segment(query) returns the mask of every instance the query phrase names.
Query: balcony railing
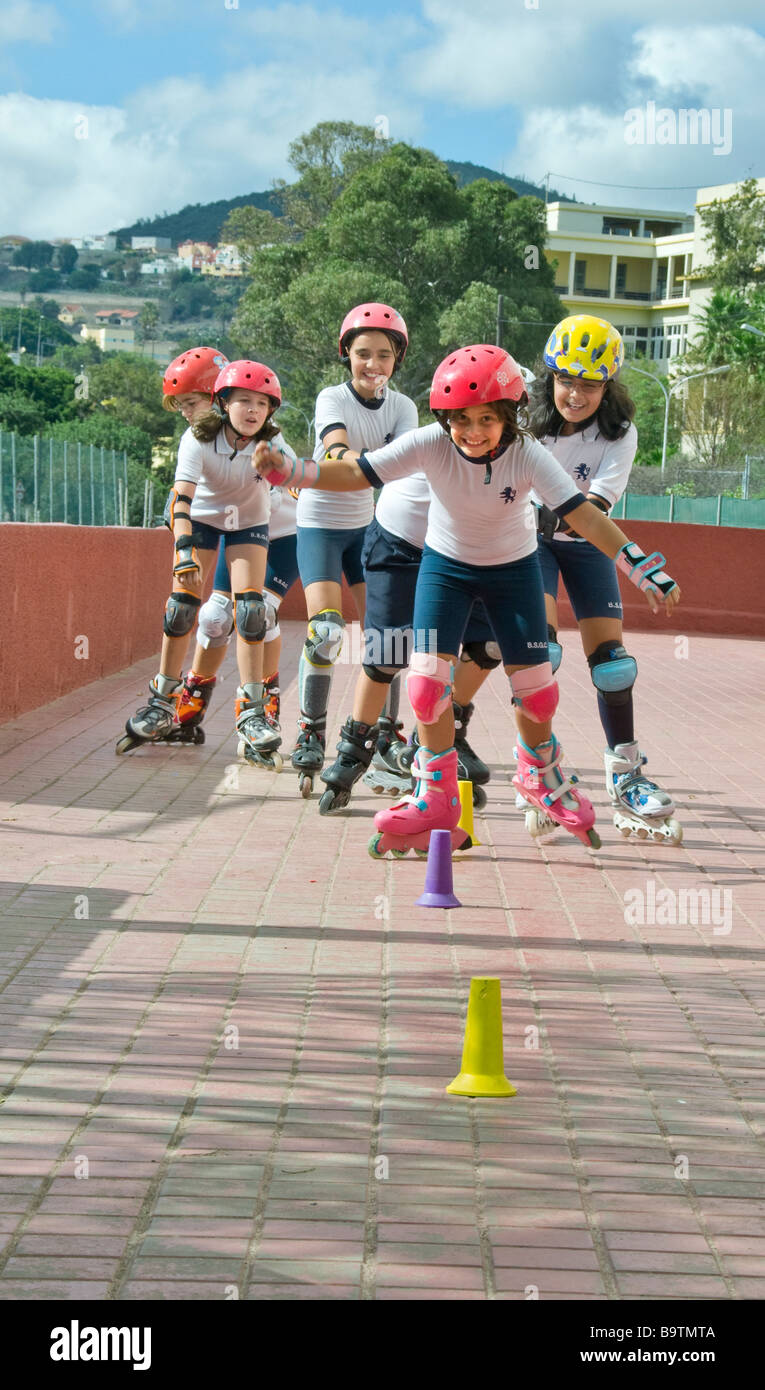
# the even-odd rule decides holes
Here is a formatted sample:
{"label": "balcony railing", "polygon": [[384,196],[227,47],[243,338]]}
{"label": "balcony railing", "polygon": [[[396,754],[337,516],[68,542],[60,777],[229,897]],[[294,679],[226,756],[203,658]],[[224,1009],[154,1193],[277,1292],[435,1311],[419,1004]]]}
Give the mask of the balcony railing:
{"label": "balcony railing", "polygon": [[[616,289],[613,300],[630,300],[644,302],[659,302],[670,299],[679,299],[688,298],[688,292],[681,286],[673,286],[669,292],[664,288],[659,288],[653,292]],[[590,297],[611,300],[610,290],[606,288],[594,288],[575,286],[569,295],[568,285],[555,285],[556,292],[562,296],[575,298],[580,297]]]}

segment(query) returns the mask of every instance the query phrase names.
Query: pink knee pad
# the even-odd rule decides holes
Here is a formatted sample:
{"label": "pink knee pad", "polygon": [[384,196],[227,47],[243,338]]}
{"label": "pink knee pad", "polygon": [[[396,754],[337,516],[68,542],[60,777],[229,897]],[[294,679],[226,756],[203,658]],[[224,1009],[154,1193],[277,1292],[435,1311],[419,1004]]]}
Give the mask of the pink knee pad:
{"label": "pink knee pad", "polygon": [[516,671],[510,678],[513,695],[513,704],[519,707],[528,718],[537,723],[544,723],[551,719],[557,707],[559,699],[559,687],[553,676],[550,661]]}
{"label": "pink knee pad", "polygon": [[418,720],[427,725],[436,722],[452,702],[452,687],[454,675],[454,668],[450,662],[428,653],[414,652],[411,658],[406,680],[407,692],[415,714]]}

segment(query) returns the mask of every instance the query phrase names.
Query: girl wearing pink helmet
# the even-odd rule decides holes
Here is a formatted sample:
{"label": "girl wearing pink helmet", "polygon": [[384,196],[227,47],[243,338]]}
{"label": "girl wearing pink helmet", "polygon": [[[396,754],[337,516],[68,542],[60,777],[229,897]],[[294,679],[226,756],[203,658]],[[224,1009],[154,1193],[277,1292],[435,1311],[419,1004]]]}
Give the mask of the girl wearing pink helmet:
{"label": "girl wearing pink helmet", "polygon": [[264,443],[256,452],[256,465],[270,480],[334,490],[360,490],[422,470],[429,479],[432,500],[414,614],[415,646],[407,680],[408,694],[417,718],[420,744],[415,760],[415,793],[374,818],[378,832],[369,845],[373,856],[427,851],[431,830],[449,829],[455,849],[465,845],[466,835],[457,829],[460,813],[451,693],[456,656],[475,599],[483,600],[511,685],[518,727],[516,787],[531,801],[588,845],[599,846],[592,805],[560,770],[561,750],[550,725],[559,697],[548,654],[546,616],[531,497],[532,489],[579,534],[616,559],[656,611],[664,601],[668,612],[679,599],[679,587],[664,573],[661,555],[646,556],[596,507],[589,503],[554,457],[519,424],[518,407],[527,401],[524,381],[514,360],[498,346],[478,345],[452,352],[436,370],[429,400],[438,423],[417,430],[383,448],[326,462],[290,466]]}
{"label": "girl wearing pink helmet", "polygon": [[241,750],[248,760],[278,770],[282,762],[276,752],[280,737],[265,717],[262,677],[263,645],[267,623],[263,590],[268,542],[269,490],[252,467],[253,453],[258,443],[272,445],[296,462],[271,418],[281,402],[281,387],[274,371],[260,362],[241,360],[223,365],[216,377],[212,392],[223,416],[212,439],[199,440],[190,429],[181,439],[173,491],[170,500],[170,521],[176,543],[172,593],[166,603],[160,670],[150,684],[150,701],[126,722],[126,733],[116,749],[122,753],[143,743],[164,740],[177,726],[177,707],[182,695],[181,669],[189,635],[197,619],[204,585],[222,538],[234,592],[234,612],[240,680],[235,715]]}
{"label": "girl wearing pink helmet", "polygon": [[[302,796],[310,797],[315,776],[321,771],[325,757],[327,711],[333,666],[342,648],[344,621],[342,614],[342,579],[345,574],[360,618],[365,614],[365,592],[362,550],[373,511],[372,496],[339,497],[336,491],[319,489],[299,496],[297,511],[297,558],[309,616],[307,635],[299,663],[299,734],[292,756]],[[418,425],[417,407],[407,396],[390,390],[387,384],[405,355],[408,343],[406,324],[400,314],[390,306],[377,302],[358,305],[345,316],[340,331],[338,346],[340,359],[350,372],[350,381],[320,391],[315,407],[316,459],[322,459],[328,447],[344,450],[379,447]]]}

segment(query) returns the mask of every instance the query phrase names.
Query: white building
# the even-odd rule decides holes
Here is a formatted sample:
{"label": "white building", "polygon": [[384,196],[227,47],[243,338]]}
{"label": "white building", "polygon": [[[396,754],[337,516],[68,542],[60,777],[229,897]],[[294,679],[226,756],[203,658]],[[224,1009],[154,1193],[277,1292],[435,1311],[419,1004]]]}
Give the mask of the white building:
{"label": "white building", "polygon": [[117,238],[115,234],[94,235],[89,234],[79,237],[74,237],[69,239],[70,244],[77,250],[104,251],[115,251],[117,247]]}
{"label": "white building", "polygon": [[133,250],[156,251],[166,251],[171,249],[172,245],[171,239],[166,237],[150,236],[131,236],[131,247]]}

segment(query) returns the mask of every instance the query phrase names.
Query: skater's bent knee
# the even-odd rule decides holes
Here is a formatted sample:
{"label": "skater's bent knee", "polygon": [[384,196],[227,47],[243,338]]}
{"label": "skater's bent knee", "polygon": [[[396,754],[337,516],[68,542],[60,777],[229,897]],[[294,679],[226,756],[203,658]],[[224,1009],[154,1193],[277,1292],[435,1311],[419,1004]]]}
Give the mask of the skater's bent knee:
{"label": "skater's bent knee", "polygon": [[331,666],[337,660],[342,646],[345,623],[340,611],[324,608],[309,620],[308,631],[304,647],[305,655],[310,664],[320,666]]}
{"label": "skater's bent knee", "polygon": [[593,683],[606,704],[615,706],[626,705],[631,697],[631,691],[637,676],[637,661],[627,653],[622,644],[613,638],[601,643],[588,658]]}
{"label": "skater's bent knee", "polygon": [[559,699],[559,687],[553,677],[552,666],[549,661],[541,664],[516,670],[510,677],[512,693],[512,701],[532,722],[543,724],[549,721],[555,712]]}
{"label": "skater's bent knee", "polygon": [[384,668],[366,664],[363,664],[363,671],[368,678],[375,683],[386,685],[391,684],[395,676],[399,672],[394,668]]}
{"label": "skater's bent knee", "polygon": [[450,661],[428,653],[416,652],[412,656],[406,680],[407,692],[416,718],[425,724],[435,723],[451,704],[454,678],[454,665]]}
{"label": "skater's bent knee", "polygon": [[178,637],[187,635],[193,627],[201,604],[201,599],[183,590],[174,590],[166,602],[163,629],[166,636]]}
{"label": "skater's bent knee", "polygon": [[266,606],[261,592],[253,590],[249,590],[234,594],[235,608],[235,620],[237,633],[247,644],[254,644],[262,641],[266,632]]}

